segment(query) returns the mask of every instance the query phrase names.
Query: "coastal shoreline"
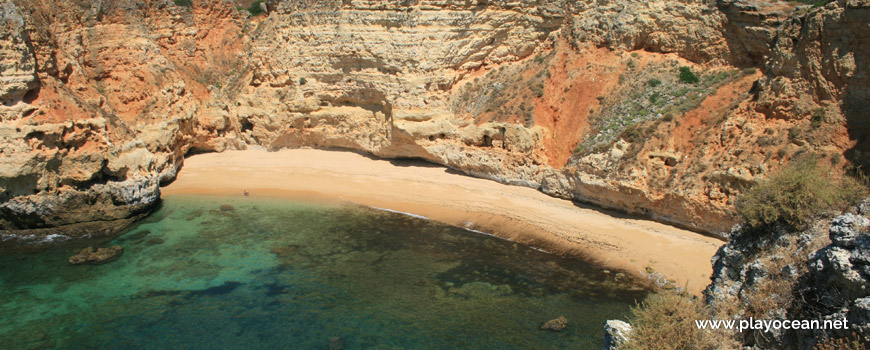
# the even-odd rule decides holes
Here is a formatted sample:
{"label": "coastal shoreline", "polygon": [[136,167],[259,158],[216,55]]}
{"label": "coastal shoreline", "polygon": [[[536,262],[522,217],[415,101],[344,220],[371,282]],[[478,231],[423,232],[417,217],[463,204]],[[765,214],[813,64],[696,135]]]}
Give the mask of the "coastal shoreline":
{"label": "coastal shoreline", "polygon": [[187,158],[176,180],[161,190],[163,195],[182,194],[240,196],[247,190],[251,196],[284,198],[308,201],[346,202],[422,216],[441,222],[482,232],[541,249],[559,255],[580,257],[607,268],[619,269],[643,278],[651,271],[661,274],[697,294],[708,284],[712,268],[709,260],[723,242],[715,238],[649,220],[626,217],[580,206],[570,201],[551,197],[532,188],[507,185],[492,181],[459,174],[447,168],[417,161],[387,160],[374,159],[353,152],[306,149],[288,149],[275,152],[259,150],[232,151],[194,155]]}

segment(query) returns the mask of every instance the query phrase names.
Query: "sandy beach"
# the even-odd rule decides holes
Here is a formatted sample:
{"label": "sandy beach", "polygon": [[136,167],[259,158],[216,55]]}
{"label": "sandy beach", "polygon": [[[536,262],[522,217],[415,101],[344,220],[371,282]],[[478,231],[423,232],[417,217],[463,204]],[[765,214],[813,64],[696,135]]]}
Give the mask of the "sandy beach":
{"label": "sandy beach", "polygon": [[470,228],[529,245],[557,254],[583,257],[607,267],[645,276],[649,268],[698,293],[708,284],[711,271],[710,258],[723,241],[649,220],[638,219],[574,204],[570,201],[550,197],[534,189],[501,184],[493,181],[465,176],[446,168],[421,162],[380,160],[349,152],[295,149],[275,152],[252,150],[195,155],[186,159],[177,179],[162,189],[163,195],[184,194],[241,195],[246,190],[253,196],[280,197],[301,200],[340,201],[415,214],[453,225]]}

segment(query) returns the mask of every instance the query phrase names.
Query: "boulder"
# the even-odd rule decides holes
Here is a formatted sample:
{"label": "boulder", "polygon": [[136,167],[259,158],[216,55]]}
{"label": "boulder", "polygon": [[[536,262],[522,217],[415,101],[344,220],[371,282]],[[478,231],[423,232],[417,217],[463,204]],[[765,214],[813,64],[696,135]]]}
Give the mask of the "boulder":
{"label": "boulder", "polygon": [[567,327],[567,320],[563,315],[557,318],[546,322],[540,329],[547,330],[560,331]]}
{"label": "boulder", "polygon": [[870,224],[870,220],[862,216],[846,213],[848,214],[841,215],[833,219],[829,233],[831,241],[837,246],[844,248],[852,248],[858,245],[858,239],[867,234],[861,232],[861,228],[865,228]]}
{"label": "boulder", "polygon": [[626,322],[619,320],[607,320],[604,331],[604,339],[605,343],[603,349],[606,350],[619,350],[622,345],[627,341],[633,329],[632,329],[631,325]]}

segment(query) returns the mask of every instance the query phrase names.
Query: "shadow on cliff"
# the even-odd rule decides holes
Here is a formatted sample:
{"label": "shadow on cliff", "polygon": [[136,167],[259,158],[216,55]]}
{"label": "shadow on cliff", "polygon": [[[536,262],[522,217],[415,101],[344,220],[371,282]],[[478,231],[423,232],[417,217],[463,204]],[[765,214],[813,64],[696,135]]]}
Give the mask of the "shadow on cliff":
{"label": "shadow on cliff", "polygon": [[[857,142],[853,147],[845,152],[846,158],[865,172],[870,171],[870,47],[866,50],[858,50],[854,53],[855,69],[843,95],[843,112],[845,116],[850,139]],[[870,15],[870,8],[858,10],[852,10],[850,15],[855,16],[854,21]]]}
{"label": "shadow on cliff", "polygon": [[467,176],[469,175],[445,166],[440,164],[434,163],[421,158],[416,158],[412,157],[404,158],[400,158],[388,159],[391,165],[399,167],[409,167],[432,168],[440,168],[444,169],[446,173]]}
{"label": "shadow on cliff", "polygon": [[848,130],[849,138],[857,143],[853,147],[845,152],[845,157],[855,165],[859,167],[866,173],[870,168],[870,116],[867,111],[870,106],[870,96],[858,94],[848,94],[844,100],[844,112]]}

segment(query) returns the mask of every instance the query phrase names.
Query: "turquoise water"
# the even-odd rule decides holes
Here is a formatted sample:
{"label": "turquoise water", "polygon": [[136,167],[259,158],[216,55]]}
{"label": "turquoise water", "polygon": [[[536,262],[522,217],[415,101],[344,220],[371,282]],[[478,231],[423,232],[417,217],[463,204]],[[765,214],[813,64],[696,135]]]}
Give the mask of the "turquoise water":
{"label": "turquoise water", "polygon": [[[625,317],[629,307],[646,294],[639,286],[582,261],[551,255],[522,245],[419,218],[357,206],[331,206],[245,197],[167,196],[159,210],[116,239],[103,245],[123,245],[125,254],[112,263],[98,266],[69,266],[66,261],[76,247],[66,246],[35,254],[3,253],[0,257],[0,341],[3,349],[329,349],[468,349],[599,349],[605,319]],[[540,330],[541,323],[562,315],[570,321],[562,332]],[[222,204],[231,204],[235,210],[221,211]]]}

